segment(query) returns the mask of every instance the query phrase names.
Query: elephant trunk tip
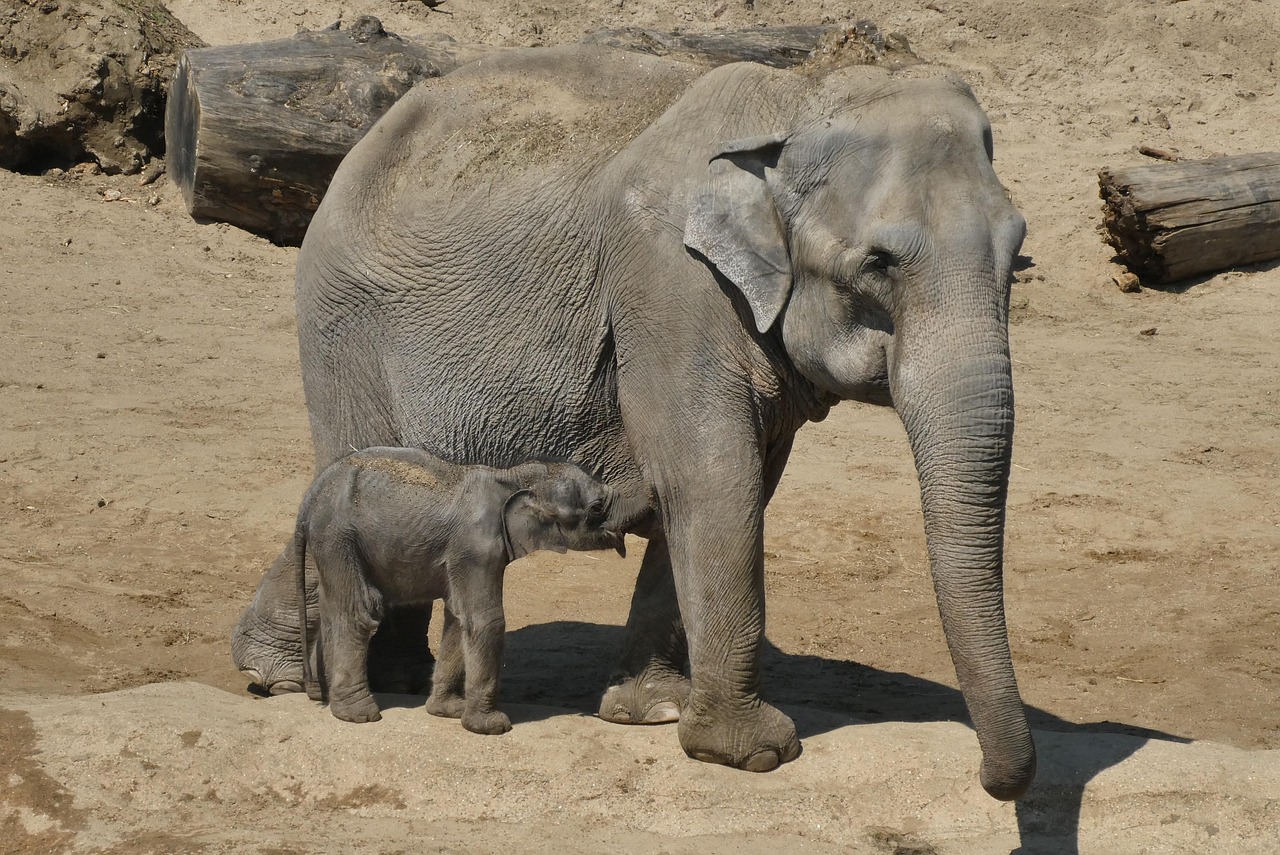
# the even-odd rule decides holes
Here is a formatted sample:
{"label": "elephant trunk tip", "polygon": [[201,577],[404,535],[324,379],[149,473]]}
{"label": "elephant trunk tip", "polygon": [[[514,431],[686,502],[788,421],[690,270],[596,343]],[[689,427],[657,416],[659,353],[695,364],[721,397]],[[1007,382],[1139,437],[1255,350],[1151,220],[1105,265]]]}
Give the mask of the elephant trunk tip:
{"label": "elephant trunk tip", "polygon": [[1034,746],[1025,760],[1015,764],[994,764],[984,757],[980,774],[981,784],[987,793],[995,799],[1003,801],[1014,801],[1024,796],[1030,788],[1034,780],[1037,763]]}

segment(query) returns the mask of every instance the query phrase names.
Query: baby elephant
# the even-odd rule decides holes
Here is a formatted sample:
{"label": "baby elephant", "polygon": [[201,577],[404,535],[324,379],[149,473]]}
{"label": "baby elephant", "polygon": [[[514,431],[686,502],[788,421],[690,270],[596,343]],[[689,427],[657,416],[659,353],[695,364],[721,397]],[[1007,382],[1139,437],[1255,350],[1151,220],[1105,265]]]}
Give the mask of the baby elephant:
{"label": "baby elephant", "polygon": [[434,715],[458,718],[468,731],[495,735],[510,730],[510,719],[496,708],[505,626],[502,597],[503,571],[511,561],[542,548],[557,551],[613,548],[625,556],[623,535],[607,525],[620,504],[614,491],[570,463],[529,462],[506,470],[450,464],[418,449],[368,448],[333,464],[318,476],[301,504],[295,533],[300,603],[305,603],[305,567],[308,548],[318,571],[320,628],[315,671],[324,688],[313,678],[304,605],[300,621],[304,654],[304,678],[309,696],[320,701],[325,687],[334,716],[352,722],[378,721],[380,712],[369,688],[366,669],[368,646],[387,605],[445,601],[445,622],[427,710]]}

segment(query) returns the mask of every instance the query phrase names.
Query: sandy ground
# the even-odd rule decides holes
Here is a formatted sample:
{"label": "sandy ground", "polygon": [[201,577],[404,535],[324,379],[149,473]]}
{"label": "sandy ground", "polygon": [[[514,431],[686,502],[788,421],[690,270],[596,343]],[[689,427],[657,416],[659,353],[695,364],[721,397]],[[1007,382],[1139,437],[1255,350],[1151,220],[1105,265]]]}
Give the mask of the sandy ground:
{"label": "sandy ground", "polygon": [[738,774],[685,760],[671,728],[619,728],[589,718],[616,648],[639,556],[530,556],[508,574],[509,646],[504,692],[517,726],[504,738],[475,737],[399,698],[382,723],[347,727],[301,698],[255,699],[229,663],[228,633],[287,534],[311,467],[294,340],[291,274],[296,253],[226,226],[193,224],[169,183],[140,187],[137,177],[0,175],[0,310],[7,321],[0,359],[0,851],[170,852],[775,852],[1274,852],[1280,835],[1280,470],[1280,271],[1275,264],[1218,274],[1165,290],[1119,293],[1109,249],[1098,236],[1097,170],[1140,163],[1143,143],[1197,155],[1276,150],[1280,5],[1259,0],[1072,2],[1041,0],[833,3],[799,0],[564,3],[449,0],[450,15],[410,2],[175,0],[171,9],[210,44],[269,38],[374,13],[393,31],[496,44],[553,44],[608,25],[695,29],[866,18],[906,34],[922,55],[962,70],[994,121],[998,170],[1030,223],[1011,319],[1019,420],[1009,509],[1007,595],[1014,659],[1042,749],[1042,778],[1019,808],[990,801],[976,785],[977,746],[963,719],[927,576],[917,488],[905,438],[893,412],[846,404],[803,432],[769,519],[767,694],[799,718],[806,753],[769,776]]}

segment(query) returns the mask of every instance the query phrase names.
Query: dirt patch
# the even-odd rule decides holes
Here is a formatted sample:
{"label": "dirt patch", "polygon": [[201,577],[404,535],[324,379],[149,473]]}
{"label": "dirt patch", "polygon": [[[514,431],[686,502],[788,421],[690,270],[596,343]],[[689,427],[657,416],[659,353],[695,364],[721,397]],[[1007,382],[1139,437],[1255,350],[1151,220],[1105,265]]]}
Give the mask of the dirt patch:
{"label": "dirt patch", "polygon": [[73,807],[73,795],[43,769],[36,746],[37,736],[28,714],[19,710],[0,709],[0,770],[5,773],[0,779],[0,805],[4,805],[5,811],[0,817],[0,853],[7,855],[25,855],[32,852],[61,850],[73,839],[76,831],[84,825],[84,811]]}

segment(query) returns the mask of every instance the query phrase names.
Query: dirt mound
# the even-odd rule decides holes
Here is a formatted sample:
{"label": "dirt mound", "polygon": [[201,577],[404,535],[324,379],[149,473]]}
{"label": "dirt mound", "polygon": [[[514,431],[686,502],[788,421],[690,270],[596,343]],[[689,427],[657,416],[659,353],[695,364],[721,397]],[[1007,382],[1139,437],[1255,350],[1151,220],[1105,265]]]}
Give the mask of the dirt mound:
{"label": "dirt mound", "polygon": [[0,168],[29,171],[93,160],[106,172],[137,173],[148,159],[163,152],[164,96],[181,50],[204,44],[157,0],[23,0],[0,14]]}
{"label": "dirt mound", "polygon": [[763,777],[687,761],[675,747],[675,727],[625,728],[551,707],[509,707],[515,727],[501,738],[470,735],[455,721],[428,716],[415,696],[382,695],[383,721],[358,726],[339,721],[300,694],[256,701],[193,683],[168,683],[85,698],[12,700],[1,721],[25,782],[0,791],[23,807],[15,832],[30,844],[58,842],[71,849],[246,851],[247,846],[310,852],[381,851],[392,839],[413,839],[435,851],[490,853],[501,840],[518,852],[587,854],[608,851],[768,855],[786,852],[938,853],[1047,852],[1241,853],[1273,831],[1280,818],[1280,751],[1248,752],[1208,743],[1175,744],[1115,733],[1036,733],[1046,763],[1036,797],[1017,806],[991,801],[974,779],[973,733],[961,724],[873,724],[799,708],[789,710],[806,736],[803,760]]}

